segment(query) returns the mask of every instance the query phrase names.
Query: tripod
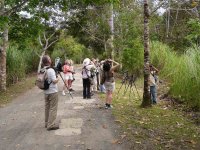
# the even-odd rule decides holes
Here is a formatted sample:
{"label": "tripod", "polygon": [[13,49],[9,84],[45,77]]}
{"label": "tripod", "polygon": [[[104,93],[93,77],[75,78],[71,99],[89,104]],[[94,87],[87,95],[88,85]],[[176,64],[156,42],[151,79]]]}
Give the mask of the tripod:
{"label": "tripod", "polygon": [[135,88],[139,99],[140,99],[140,96],[137,88],[135,82],[137,78],[137,76],[133,75],[133,74],[129,76],[128,73],[129,72],[125,72],[123,77],[121,85],[118,91],[118,95],[119,95],[119,91],[120,93],[122,87],[124,86],[122,85],[125,85],[124,94],[123,95],[124,97],[127,92],[129,88],[129,99],[131,95],[131,91],[133,91],[133,84]]}

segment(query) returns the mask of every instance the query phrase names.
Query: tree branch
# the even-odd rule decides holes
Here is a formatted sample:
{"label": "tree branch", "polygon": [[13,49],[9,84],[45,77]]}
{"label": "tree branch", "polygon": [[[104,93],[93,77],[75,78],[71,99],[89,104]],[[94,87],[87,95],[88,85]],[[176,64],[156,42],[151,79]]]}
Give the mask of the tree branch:
{"label": "tree branch", "polygon": [[20,8],[28,2],[28,0],[24,0],[23,2],[19,4],[7,11],[6,11],[2,14],[0,14],[1,16],[5,16],[10,14]]}
{"label": "tree branch", "polygon": [[165,4],[165,0],[164,2],[160,2],[159,6],[156,7],[150,14],[150,16],[154,13],[161,7]]}
{"label": "tree branch", "polygon": [[51,39],[55,34],[55,31],[54,33],[50,35],[50,36],[47,40]]}
{"label": "tree branch", "polygon": [[48,46],[48,39],[46,37],[45,31],[43,34],[45,41],[46,45],[45,43],[45,48],[44,49],[46,50]]}
{"label": "tree branch", "polygon": [[38,39],[41,46],[43,47],[43,43],[42,43],[40,35],[39,34],[39,38]]}
{"label": "tree branch", "polygon": [[60,39],[57,39],[50,44],[48,46],[45,50],[46,50],[52,45]]}

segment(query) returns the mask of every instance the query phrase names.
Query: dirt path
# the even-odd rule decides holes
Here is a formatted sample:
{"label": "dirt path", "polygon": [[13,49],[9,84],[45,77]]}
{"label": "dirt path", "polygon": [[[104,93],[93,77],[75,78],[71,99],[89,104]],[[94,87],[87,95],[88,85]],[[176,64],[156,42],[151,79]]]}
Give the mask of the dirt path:
{"label": "dirt path", "polygon": [[115,124],[113,116],[111,114],[111,110],[107,110],[103,109],[103,102],[95,98],[88,100],[82,99],[82,83],[81,76],[80,71],[76,75],[76,80],[74,86],[75,91],[73,95],[74,97],[72,100],[69,95],[63,96],[61,94],[61,90],[63,84],[60,79],[59,86],[59,97],[58,116],[57,118],[60,123],[60,129],[55,131],[47,131],[44,127],[44,98],[43,91],[36,88],[36,87],[20,96],[14,99],[12,103],[3,108],[0,108],[0,150],[91,150],[125,150],[129,149],[125,143],[117,144],[117,139],[121,138],[119,131],[119,126]]}

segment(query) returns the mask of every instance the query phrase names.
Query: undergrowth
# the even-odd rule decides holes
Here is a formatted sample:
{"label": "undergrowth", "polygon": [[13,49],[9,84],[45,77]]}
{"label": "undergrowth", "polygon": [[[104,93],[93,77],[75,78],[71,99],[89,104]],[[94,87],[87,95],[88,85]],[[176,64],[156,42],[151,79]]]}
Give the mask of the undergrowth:
{"label": "undergrowth", "polygon": [[198,110],[200,109],[200,101],[199,96],[200,96],[199,92],[200,86],[200,54],[199,47],[195,46],[191,48],[190,48],[183,54],[179,55],[174,52],[166,45],[159,42],[152,42],[151,45],[151,52],[152,50],[151,57],[152,63],[160,70],[159,74],[161,79],[163,80],[167,80],[170,84],[170,94],[181,101]]}
{"label": "undergrowth", "polygon": [[138,82],[136,86],[139,92],[140,96],[138,96],[135,88],[133,88],[132,92],[127,92],[124,96],[125,86],[122,87],[119,93],[118,91],[121,84],[117,81],[116,88],[114,95],[113,104],[114,107],[112,111],[115,117],[115,121],[119,123],[122,127],[128,138],[132,144],[132,149],[198,149],[200,146],[200,128],[191,120],[186,117],[182,112],[175,109],[169,109],[165,107],[165,103],[160,101],[158,105],[155,105],[151,108],[145,109],[140,107],[141,103],[142,93],[141,82]]}

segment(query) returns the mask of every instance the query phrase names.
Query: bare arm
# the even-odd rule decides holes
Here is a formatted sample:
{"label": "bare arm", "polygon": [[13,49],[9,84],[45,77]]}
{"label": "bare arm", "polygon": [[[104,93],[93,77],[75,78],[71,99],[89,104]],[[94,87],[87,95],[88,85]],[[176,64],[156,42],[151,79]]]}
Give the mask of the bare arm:
{"label": "bare arm", "polygon": [[113,60],[111,60],[109,61],[113,62],[113,68],[112,66],[111,71],[113,71],[119,68],[120,66],[121,65],[117,62]]}

